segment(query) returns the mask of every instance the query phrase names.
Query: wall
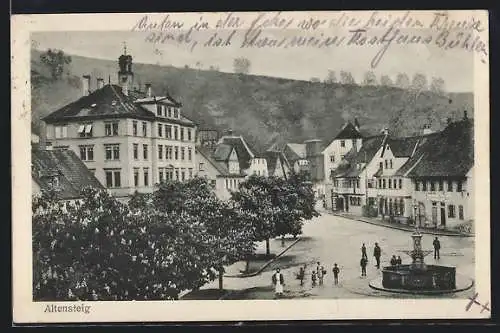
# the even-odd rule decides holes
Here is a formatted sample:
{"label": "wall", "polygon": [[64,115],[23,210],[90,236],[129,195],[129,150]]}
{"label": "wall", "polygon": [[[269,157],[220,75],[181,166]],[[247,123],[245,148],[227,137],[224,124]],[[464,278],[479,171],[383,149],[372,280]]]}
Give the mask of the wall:
{"label": "wall", "polygon": [[251,160],[250,166],[248,170],[248,175],[254,174],[262,176],[268,176],[267,162],[265,158],[256,157]]}
{"label": "wall", "polygon": [[[358,152],[362,145],[362,139],[360,138],[358,139],[347,139],[343,140],[345,144],[345,148],[341,146],[341,140],[333,140],[323,151],[323,165],[325,177],[325,182],[331,182],[330,177],[331,171],[338,167],[339,163],[342,159],[341,157],[351,150],[354,142],[356,143]],[[330,156],[334,155],[334,162],[331,162]]]}

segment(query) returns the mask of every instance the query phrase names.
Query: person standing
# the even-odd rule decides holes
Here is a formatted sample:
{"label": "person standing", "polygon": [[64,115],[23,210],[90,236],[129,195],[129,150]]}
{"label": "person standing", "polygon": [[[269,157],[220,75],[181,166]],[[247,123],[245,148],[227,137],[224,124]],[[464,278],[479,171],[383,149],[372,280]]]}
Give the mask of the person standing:
{"label": "person standing", "polygon": [[368,259],[367,254],[365,243],[363,243],[361,249],[363,259],[364,258]]}
{"label": "person standing", "polygon": [[299,274],[298,276],[300,281],[300,285],[303,286],[304,282],[305,275],[305,271],[306,265],[305,265],[301,267],[300,266]]}
{"label": "person standing", "polygon": [[337,267],[337,263],[334,263],[334,266],[332,270],[333,272],[334,280],[334,284],[337,285],[338,285],[338,278],[340,270],[338,266]]}
{"label": "person standing", "polygon": [[397,264],[397,259],[395,255],[393,255],[390,261],[391,266],[396,266]]}
{"label": "person standing", "polygon": [[312,287],[316,286],[317,276],[317,272],[313,270],[311,275],[312,283]]}
{"label": "person standing", "polygon": [[397,256],[397,263],[395,264],[399,265],[402,265],[402,260],[400,256]]}
{"label": "person standing", "polygon": [[282,273],[280,273],[280,269],[278,268],[275,273],[272,277],[272,282],[275,288],[275,295],[277,296],[281,296],[283,293],[284,279]]}
{"label": "person standing", "polygon": [[318,270],[317,269],[317,274],[319,285],[323,285],[324,277],[324,270],[323,266],[320,266]]}
{"label": "person standing", "polygon": [[366,268],[368,260],[366,258],[362,257],[360,261],[361,271],[361,276],[366,276]]}
{"label": "person standing", "polygon": [[440,252],[439,254],[440,248],[440,242],[438,238],[439,237],[435,237],[434,242],[433,240],[434,252],[434,259],[440,259]]}
{"label": "person standing", "polygon": [[374,256],[376,261],[376,265],[377,269],[380,269],[380,265],[381,249],[378,244],[379,243],[375,243],[373,256]]}

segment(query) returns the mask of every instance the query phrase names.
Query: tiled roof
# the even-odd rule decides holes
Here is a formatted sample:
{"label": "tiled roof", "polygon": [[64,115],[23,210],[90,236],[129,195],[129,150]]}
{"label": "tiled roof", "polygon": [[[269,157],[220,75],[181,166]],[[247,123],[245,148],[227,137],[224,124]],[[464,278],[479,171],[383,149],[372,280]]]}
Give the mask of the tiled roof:
{"label": "tiled roof", "polygon": [[279,159],[281,163],[282,166],[285,166],[289,168],[288,162],[283,152],[269,150],[264,153],[265,155],[269,175],[274,175],[278,160]]}
{"label": "tiled roof", "polygon": [[223,136],[220,140],[218,145],[223,144],[227,145],[235,149],[238,156],[240,166],[241,170],[249,169],[251,160],[254,156],[254,152],[251,151],[247,144],[241,136]]}
{"label": "tiled roof", "polygon": [[363,137],[359,131],[355,127],[351,122],[347,122],[336,136],[335,136],[334,140],[343,139],[354,139],[363,138]]}
{"label": "tiled roof", "polygon": [[222,176],[229,176],[230,174],[228,169],[225,165],[224,163],[216,161],[212,156],[211,152],[207,148],[200,146],[196,146],[196,150],[212,164],[220,174]]}
{"label": "tiled roof", "polygon": [[233,147],[229,145],[225,144],[218,144],[214,153],[213,156],[216,161],[226,161],[228,160],[233,149]]}
{"label": "tiled roof", "polygon": [[32,160],[32,167],[31,172],[33,180],[40,186],[42,190],[47,190],[52,186],[49,184],[51,176],[58,175],[59,181],[57,192],[60,199],[72,199],[80,197],[80,190],[86,186],[90,186],[101,189],[105,188],[101,184],[72,150],[32,150],[31,154]]}
{"label": "tiled roof", "polygon": [[420,136],[413,136],[415,137],[395,138],[390,138],[386,141],[395,157],[410,157],[414,151],[420,139]]}
{"label": "tiled roof", "polygon": [[[132,97],[134,98],[136,103],[147,104],[155,104],[159,103],[176,107],[180,107],[183,105],[182,104],[169,95],[165,96],[154,96],[148,97],[144,94],[140,93],[137,95]],[[129,95],[131,95],[130,92]]]}
{"label": "tiled roof", "polygon": [[419,160],[415,162],[415,165],[408,174],[411,177],[463,177],[467,174],[474,164],[474,128],[472,119],[465,119],[463,120],[451,123],[441,132],[419,148],[421,156]]}
{"label": "tiled roof", "polygon": [[293,143],[287,143],[285,147],[284,152],[286,157],[288,161],[293,162],[300,159],[305,159],[306,157],[306,146],[305,144]]}
{"label": "tiled roof", "polygon": [[73,102],[46,116],[43,120],[49,123],[74,119],[85,118],[90,118],[133,117],[141,119],[155,119],[155,114],[141,106],[136,104],[133,97],[124,95],[120,86],[109,84]]}
{"label": "tiled roof", "polygon": [[400,176],[405,176],[407,172],[411,170],[421,159],[425,150],[421,148],[426,145],[435,143],[436,137],[440,135],[439,131],[438,133],[434,133],[426,135],[420,136],[417,144],[417,148],[412,156],[408,160],[405,164],[396,171],[395,175]]}

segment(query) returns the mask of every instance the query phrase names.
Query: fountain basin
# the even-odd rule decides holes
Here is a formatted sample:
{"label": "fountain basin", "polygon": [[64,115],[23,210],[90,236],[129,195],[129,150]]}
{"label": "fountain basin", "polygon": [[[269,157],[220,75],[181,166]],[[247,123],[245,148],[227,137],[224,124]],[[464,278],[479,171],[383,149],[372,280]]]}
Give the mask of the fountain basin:
{"label": "fountain basin", "polygon": [[417,269],[412,265],[400,265],[396,266],[392,266],[384,267],[382,271],[382,287],[391,289],[424,290],[452,290],[456,289],[456,283],[455,279],[456,271],[455,267],[450,267],[438,265],[425,265],[425,267],[421,269]]}

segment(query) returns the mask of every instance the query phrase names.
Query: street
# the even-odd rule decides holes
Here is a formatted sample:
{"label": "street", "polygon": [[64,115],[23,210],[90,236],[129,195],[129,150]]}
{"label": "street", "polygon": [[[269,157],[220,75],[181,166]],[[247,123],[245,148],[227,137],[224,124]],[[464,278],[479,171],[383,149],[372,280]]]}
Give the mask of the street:
{"label": "street", "polygon": [[[271,277],[276,268],[280,268],[285,280],[285,292],[282,298],[315,298],[319,299],[342,298],[356,298],[370,296],[384,296],[379,292],[372,290],[368,287],[368,282],[382,275],[375,265],[373,250],[374,243],[378,242],[382,250],[381,266],[388,266],[392,255],[400,255],[404,264],[411,263],[411,258],[399,250],[409,250],[412,246],[411,233],[352,220],[323,213],[321,216],[305,223],[301,240],[270,265],[259,275],[245,278],[237,277],[224,277],[224,289],[235,291],[226,299],[274,299],[274,293],[271,283]],[[456,267],[457,274],[474,278],[474,237],[454,237],[440,236],[441,248],[441,260],[435,260],[432,253],[425,258],[426,263]],[[316,266],[318,260],[328,272],[322,286],[311,287],[311,272]],[[362,242],[366,245],[369,262],[367,269],[367,277],[360,278],[360,264]],[[299,267],[307,263],[305,283],[302,287],[296,277]],[[424,235],[422,239],[423,250],[432,250],[433,235]],[[334,287],[332,269],[334,262],[340,267],[339,285]],[[218,287],[216,280],[200,289],[213,289]],[[281,252],[283,248],[276,246],[270,250],[275,253]],[[439,296],[442,297],[460,297],[459,294]],[[293,240],[288,239],[286,245],[292,244]]]}

